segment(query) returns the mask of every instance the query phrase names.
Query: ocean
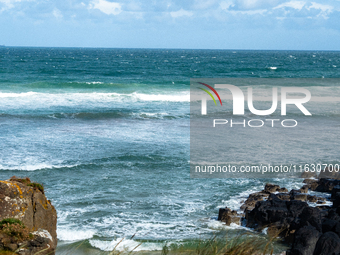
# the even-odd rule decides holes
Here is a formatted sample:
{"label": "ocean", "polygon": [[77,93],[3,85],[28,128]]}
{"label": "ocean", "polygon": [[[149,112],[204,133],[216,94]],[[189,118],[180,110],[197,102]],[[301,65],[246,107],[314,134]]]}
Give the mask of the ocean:
{"label": "ocean", "polygon": [[[266,182],[276,183],[289,189],[301,187],[301,179],[278,178],[266,179],[253,178],[223,179],[190,179],[190,78],[220,77],[247,78],[340,78],[340,52],[300,51],[189,50],[171,49],[125,49],[0,47],[0,179],[8,179],[12,176],[27,177],[44,185],[46,195],[57,209],[58,225],[59,255],[75,244],[83,243],[86,250],[111,250],[125,237],[118,247],[134,248],[140,241],[144,242],[136,250],[161,250],[165,242],[181,242],[198,238],[207,238],[220,229],[245,230],[241,225],[226,227],[217,221],[218,209],[226,206],[237,210],[249,193],[261,190]],[[315,148],[318,162],[337,162],[336,147],[330,147],[340,136],[334,133],[326,139],[319,139]],[[315,130],[326,122],[336,131],[340,124],[340,114],[339,101],[335,101],[327,111],[330,115],[317,114],[309,125],[314,125]],[[295,151],[294,161],[305,162],[308,155]],[[339,96],[340,86],[334,86],[325,89]],[[313,95],[324,94],[325,88],[313,87]],[[252,142],[256,145],[256,136]],[[279,158],[279,152],[273,153]]]}

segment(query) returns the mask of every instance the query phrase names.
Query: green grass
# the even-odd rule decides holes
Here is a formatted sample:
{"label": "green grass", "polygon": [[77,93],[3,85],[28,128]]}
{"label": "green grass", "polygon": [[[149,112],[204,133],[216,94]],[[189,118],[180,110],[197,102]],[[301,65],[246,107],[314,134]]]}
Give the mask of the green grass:
{"label": "green grass", "polygon": [[6,224],[18,224],[24,227],[24,224],[20,220],[12,218],[7,218],[0,221],[0,228],[1,228]]}
{"label": "green grass", "polygon": [[27,178],[19,178],[15,176],[12,176],[10,179],[10,181],[14,181],[19,182],[21,183],[39,190],[44,194],[44,189],[43,185],[35,182],[31,182],[30,178],[26,177]]}
{"label": "green grass", "polygon": [[162,255],[244,255],[267,254],[273,254],[274,250],[273,243],[273,239],[269,239],[264,237],[257,236],[247,233],[249,234],[242,234],[237,236],[231,237],[226,236],[223,238],[216,236],[210,239],[206,240],[199,240],[182,244],[172,244],[164,246],[162,251]]}
{"label": "green grass", "polygon": [[39,190],[44,194],[44,188],[41,184],[37,183],[33,183],[35,182],[27,184],[27,186],[30,186],[34,188],[34,189],[38,189]]}
{"label": "green grass", "polygon": [[137,241],[136,246],[128,250],[121,249],[122,242],[124,241],[124,238],[120,240],[116,246],[111,251],[107,252],[91,247],[91,252],[89,249],[88,241],[84,241],[67,248],[66,247],[59,251],[59,254],[66,255],[83,255],[87,254],[96,255],[125,255],[129,254],[134,255],[211,255],[261,255],[278,254],[287,248],[279,245],[276,241],[276,237],[270,238],[264,235],[255,234],[247,232],[243,233],[233,233],[230,237],[228,232],[221,232],[209,239],[201,239],[189,240],[178,242],[174,242],[170,241],[164,244],[162,250],[154,251],[136,251],[139,246],[143,244],[143,241]]}

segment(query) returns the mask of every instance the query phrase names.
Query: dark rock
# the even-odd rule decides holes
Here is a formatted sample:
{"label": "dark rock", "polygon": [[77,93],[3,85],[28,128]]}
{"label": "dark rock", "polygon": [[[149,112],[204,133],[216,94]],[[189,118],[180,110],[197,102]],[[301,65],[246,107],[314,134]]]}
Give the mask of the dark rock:
{"label": "dark rock", "polygon": [[316,196],[308,195],[307,196],[307,200],[310,202],[314,202],[314,203],[318,201],[318,198]]}
{"label": "dark rock", "polygon": [[310,184],[318,181],[314,179],[304,179],[303,183]]}
{"label": "dark rock", "polygon": [[227,208],[220,208],[219,211],[218,220],[226,223],[227,227],[228,226],[232,223],[240,224],[240,217],[235,210],[232,210],[226,207]]}
{"label": "dark rock", "polygon": [[290,201],[290,195],[286,193],[279,193],[275,195],[281,200],[288,201]]}
{"label": "dark rock", "polygon": [[337,214],[337,209],[333,209],[333,208],[329,210],[328,209],[328,213],[327,218],[330,219],[340,222],[340,217],[338,213]]}
{"label": "dark rock", "polygon": [[315,247],[321,234],[321,233],[311,226],[303,226],[305,227],[301,228],[296,232],[293,245],[291,250],[287,252],[287,255],[310,255],[314,253]]}
{"label": "dark rock", "polygon": [[308,187],[309,186],[305,185],[303,187],[299,189],[300,193],[308,193]]}
{"label": "dark rock", "polygon": [[271,193],[278,191],[280,188],[280,186],[278,185],[271,184],[267,183],[265,186],[264,191]]}
{"label": "dark rock", "polygon": [[331,193],[334,187],[340,184],[340,180],[334,180],[322,178],[323,179],[319,179],[318,184],[318,185],[315,189],[315,191]]}
{"label": "dark rock", "polygon": [[307,195],[305,194],[293,194],[295,195],[291,195],[291,200],[308,201],[307,200]]}
{"label": "dark rock", "polygon": [[334,199],[337,192],[340,192],[340,185],[337,185],[333,187],[331,194],[331,199]]}
{"label": "dark rock", "polygon": [[333,197],[333,208],[339,208],[340,206],[340,192],[336,192],[334,196]]}
{"label": "dark rock", "polygon": [[286,193],[289,191],[284,187],[281,188],[277,190],[277,191],[281,193]]}
{"label": "dark rock", "polygon": [[319,180],[311,179],[306,179],[302,182],[305,183],[306,183],[306,185],[309,189],[314,190],[318,187],[319,183]]}
{"label": "dark rock", "polygon": [[328,219],[324,219],[322,223],[322,232],[325,233],[331,231],[335,228],[335,226],[338,222],[336,220]]}
{"label": "dark rock", "polygon": [[321,212],[318,208],[312,207],[305,207],[302,212],[302,216],[300,221],[300,225],[302,226],[306,226],[310,225],[314,227],[317,231],[322,232],[322,223]]}
{"label": "dark rock", "polygon": [[269,196],[269,194],[264,192],[258,192],[256,193],[250,194],[246,201],[244,203],[241,207],[242,210],[246,211],[250,211],[254,208],[256,203],[259,201],[263,201],[264,199],[265,198]]}
{"label": "dark rock", "polygon": [[253,210],[247,214],[246,213],[247,225],[249,227],[253,227],[258,229],[262,229],[268,226],[273,227],[280,231],[282,236],[286,236],[290,233],[294,233],[295,227],[292,228],[292,226],[299,226],[298,221],[299,217],[304,209],[308,207],[307,203],[300,201],[284,201],[278,198],[275,194],[271,194],[267,201],[262,201],[258,202]]}
{"label": "dark rock", "polygon": [[340,239],[338,235],[333,232],[327,232],[323,234],[322,234],[318,241],[317,241],[313,255],[338,255],[340,252]]}

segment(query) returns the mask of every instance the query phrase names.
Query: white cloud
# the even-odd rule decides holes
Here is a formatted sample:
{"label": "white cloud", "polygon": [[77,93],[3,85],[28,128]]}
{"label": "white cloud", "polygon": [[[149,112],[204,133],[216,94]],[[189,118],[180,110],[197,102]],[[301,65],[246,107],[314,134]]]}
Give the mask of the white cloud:
{"label": "white cloud", "polygon": [[0,10],[0,14],[3,11],[14,8],[15,7],[15,3],[25,1],[31,1],[29,0],[0,0],[0,3],[2,3],[6,6],[4,7],[1,9]]}
{"label": "white cloud", "polygon": [[246,15],[254,15],[258,14],[263,15],[268,11],[264,9],[261,9],[257,10],[252,10],[240,11],[236,11],[232,10],[228,12],[234,15],[239,15],[237,14]]}
{"label": "white cloud", "polygon": [[328,14],[330,14],[334,9],[334,7],[329,5],[325,5],[314,2],[311,3],[313,4],[306,9],[311,10],[311,9],[320,10],[320,13],[316,16],[318,17],[320,16],[326,19],[328,19]]}
{"label": "white cloud", "polygon": [[107,0],[93,0],[89,6],[89,9],[97,9],[104,13],[108,15],[117,15],[121,13],[122,12],[121,8],[121,4],[120,3],[105,1]]}
{"label": "white cloud", "polygon": [[333,11],[334,7],[329,5],[325,5],[314,2],[312,2],[312,5],[307,8],[308,10],[313,9],[317,9],[323,11],[321,12],[325,12],[329,13]]}
{"label": "white cloud", "polygon": [[193,15],[193,13],[189,11],[187,11],[181,8],[179,11],[174,12],[170,12],[171,17],[176,18],[184,16],[188,16],[189,17]]}
{"label": "white cloud", "polygon": [[63,16],[60,10],[56,8],[55,8],[52,13],[55,18],[59,19],[63,18]]}
{"label": "white cloud", "polygon": [[235,4],[235,6],[239,9],[247,10],[260,9],[266,9],[271,7],[277,5],[279,0],[234,0]]}
{"label": "white cloud", "polygon": [[291,2],[287,2],[279,5],[272,9],[279,9],[287,7],[292,8],[298,10],[300,10],[305,6],[306,2],[300,1],[289,1]]}

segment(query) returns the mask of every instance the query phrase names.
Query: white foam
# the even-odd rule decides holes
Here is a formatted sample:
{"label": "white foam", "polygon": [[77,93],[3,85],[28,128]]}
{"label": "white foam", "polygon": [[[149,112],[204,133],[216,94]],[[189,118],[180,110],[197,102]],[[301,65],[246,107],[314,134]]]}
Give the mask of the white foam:
{"label": "white foam", "polygon": [[114,251],[112,250],[119,251],[149,251],[162,250],[163,246],[161,243],[155,243],[145,242],[141,243],[133,240],[122,239],[118,239],[116,240],[111,241],[91,240],[89,241],[92,246],[101,250],[106,251]]}
{"label": "white foam", "polygon": [[43,93],[37,92],[15,93],[6,93],[0,92],[0,97],[2,100],[1,109],[18,109],[22,108],[31,109],[38,109],[58,106],[77,107],[81,106],[86,107],[94,105],[100,107],[111,107],[116,103],[147,102],[153,101],[158,102],[190,102],[190,95],[189,90],[185,92],[182,92],[170,94],[148,94],[135,92],[127,94],[121,93],[101,93],[97,92],[87,93]]}
{"label": "white foam", "polygon": [[4,93],[0,92],[0,98],[10,98],[25,97],[29,97],[37,94],[39,93],[33,92],[17,93]]}
{"label": "white foam", "polygon": [[278,68],[276,67],[269,67],[270,70],[276,70]]}
{"label": "white foam", "polygon": [[68,228],[58,227],[57,232],[58,239],[64,241],[76,241],[88,239],[92,238],[96,232],[95,230],[77,230]]}
{"label": "white foam", "polygon": [[5,162],[0,163],[0,170],[10,170],[29,171],[34,171],[44,169],[65,168],[63,167],[69,168],[77,166],[79,164],[65,164],[54,162],[56,163],[51,163],[39,162],[38,158],[35,162],[30,160],[26,161],[21,161],[23,160],[17,161],[10,161],[5,163]]}

